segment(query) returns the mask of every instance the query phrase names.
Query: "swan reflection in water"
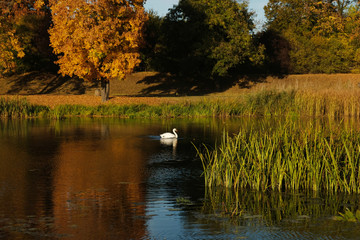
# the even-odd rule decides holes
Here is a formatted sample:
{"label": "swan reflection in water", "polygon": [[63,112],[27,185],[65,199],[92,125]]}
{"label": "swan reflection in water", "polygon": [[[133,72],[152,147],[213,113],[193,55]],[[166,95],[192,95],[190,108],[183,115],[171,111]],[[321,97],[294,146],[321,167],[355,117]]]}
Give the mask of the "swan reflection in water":
{"label": "swan reflection in water", "polygon": [[173,148],[176,148],[178,139],[176,138],[160,138],[160,143],[164,145],[171,146],[173,146]]}
{"label": "swan reflection in water", "polygon": [[173,147],[173,154],[172,154],[174,158],[176,155],[176,149],[178,141],[178,139],[176,138],[160,138],[160,142],[162,145],[171,146]]}

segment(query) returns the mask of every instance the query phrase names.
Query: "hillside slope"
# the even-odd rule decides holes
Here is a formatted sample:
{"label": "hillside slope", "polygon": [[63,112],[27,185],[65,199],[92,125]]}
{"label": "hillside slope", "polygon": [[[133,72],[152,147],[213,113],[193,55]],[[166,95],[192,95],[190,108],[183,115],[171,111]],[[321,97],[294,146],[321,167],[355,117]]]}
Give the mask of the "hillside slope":
{"label": "hillside slope", "polygon": [[[176,102],[185,100],[209,98],[220,98],[237,97],[242,95],[265,90],[290,91],[289,90],[316,92],[327,92],[331,94],[336,94],[345,95],[349,93],[360,93],[360,74],[322,74],[290,75],[281,77],[277,77],[258,75],[247,76],[234,80],[221,82],[216,85],[212,85],[206,82],[200,83],[193,81],[174,78],[168,75],[151,72],[140,72],[129,75],[125,80],[112,80],[110,86],[110,99],[109,103],[120,104],[142,103],[151,104],[158,104],[166,102]],[[45,104],[53,106],[61,104],[74,104],[95,105],[100,104],[100,98],[93,95],[99,86],[97,84],[88,82],[76,78],[62,77],[54,74],[46,73],[32,72],[5,78],[0,78],[0,96],[13,97],[26,96],[29,101],[38,104]]]}

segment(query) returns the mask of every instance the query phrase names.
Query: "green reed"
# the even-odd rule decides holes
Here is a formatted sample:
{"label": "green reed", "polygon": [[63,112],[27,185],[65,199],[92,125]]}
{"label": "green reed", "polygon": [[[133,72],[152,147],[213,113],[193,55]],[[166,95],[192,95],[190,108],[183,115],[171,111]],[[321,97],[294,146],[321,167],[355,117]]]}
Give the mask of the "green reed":
{"label": "green reed", "polygon": [[354,214],[351,210],[350,211],[347,207],[345,210],[345,212],[339,212],[339,214],[338,216],[334,216],[333,219],[335,220],[351,222],[360,222],[360,211],[358,208]]}
{"label": "green reed", "polygon": [[45,106],[38,106],[28,103],[26,99],[22,98],[15,99],[11,100],[3,98],[0,98],[0,118],[24,118],[37,117],[45,115],[49,110],[49,108]]}
{"label": "green reed", "polygon": [[322,117],[326,116],[330,119],[348,117],[360,118],[360,97],[354,94],[333,94],[328,92],[315,94],[311,92],[295,91],[264,91],[235,97],[223,98],[204,98],[195,100],[191,98],[184,98],[183,102],[175,103],[174,104],[166,103],[160,105],[134,104],[126,105],[104,104],[96,106],[68,105],[59,105],[52,109],[51,107],[30,104],[24,98],[12,100],[0,98],[0,118],[18,118],[37,117],[60,118],[76,116],[104,116],[130,118],[174,118],[181,117],[185,118],[200,117],[222,117],[245,116],[301,116]]}
{"label": "green reed", "polygon": [[142,104],[120,105],[114,105],[110,104],[94,106],[72,105],[58,105],[52,109],[48,107],[44,106],[30,104],[24,98],[15,100],[11,100],[2,98],[0,101],[0,118],[14,118],[41,117],[54,118],[58,119],[75,116],[91,116],[115,117],[130,118],[172,118],[181,117],[185,118],[198,117],[226,117],[235,116],[241,114],[242,104],[236,100],[223,102],[218,100],[208,101],[205,100],[197,102],[184,101],[183,103],[173,104],[163,104],[156,106]]}
{"label": "green reed", "polygon": [[223,186],[227,188],[240,189],[250,188],[259,191],[273,190],[280,191],[325,191],[333,193],[339,192],[354,193],[360,193],[360,131],[342,130],[337,132],[326,131],[321,128],[308,127],[304,129],[296,127],[291,121],[280,123],[271,130],[264,126],[259,130],[243,129],[237,134],[231,137],[225,130],[220,144],[213,149],[206,148],[197,151],[203,164],[205,182],[207,186]]}

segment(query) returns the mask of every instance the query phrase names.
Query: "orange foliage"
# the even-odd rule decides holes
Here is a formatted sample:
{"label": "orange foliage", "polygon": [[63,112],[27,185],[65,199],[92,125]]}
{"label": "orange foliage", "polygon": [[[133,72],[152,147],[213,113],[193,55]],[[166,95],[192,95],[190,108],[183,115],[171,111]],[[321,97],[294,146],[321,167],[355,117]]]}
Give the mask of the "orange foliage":
{"label": "orange foliage", "polygon": [[16,57],[21,58],[25,55],[23,50],[24,50],[19,41],[18,37],[15,36],[15,31],[10,29],[8,30],[0,33],[0,43],[1,41],[0,48],[0,74],[5,74],[13,70],[16,66]]}
{"label": "orange foliage", "polygon": [[56,0],[50,0],[50,5],[52,10],[53,24],[49,31],[51,44],[55,52],[59,57],[58,63],[60,67],[60,72],[64,75],[75,75],[88,80],[94,80],[118,78],[124,78],[125,74],[131,72],[136,65],[140,62],[139,57],[138,48],[141,36],[141,29],[146,19],[146,15],[143,6],[143,0],[64,0],[60,1]]}
{"label": "orange foliage", "polygon": [[17,59],[23,58],[25,55],[26,41],[24,41],[24,37],[21,32],[19,34],[19,26],[23,24],[25,16],[30,15],[44,15],[45,11],[44,10],[45,3],[44,0],[19,0],[15,1],[0,1],[0,74],[4,74],[13,71],[16,67],[16,63]]}

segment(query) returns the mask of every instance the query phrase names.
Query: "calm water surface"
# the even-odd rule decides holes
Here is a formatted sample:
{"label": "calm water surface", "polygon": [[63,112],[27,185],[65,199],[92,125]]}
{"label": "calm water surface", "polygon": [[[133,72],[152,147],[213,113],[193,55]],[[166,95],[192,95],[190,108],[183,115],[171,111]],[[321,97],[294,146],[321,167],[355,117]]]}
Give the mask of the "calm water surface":
{"label": "calm water surface", "polygon": [[[255,124],[253,120],[246,119],[228,120],[199,119],[195,120],[141,120],[107,119],[69,119],[60,121],[52,120],[0,121],[0,239],[175,239],[360,239],[360,224],[335,221],[331,218],[347,207],[355,209],[358,204],[359,196],[306,196],[299,194],[287,194],[241,192],[237,198],[243,213],[233,217],[227,209],[234,201],[234,194],[218,189],[205,189],[201,176],[202,168],[193,145],[200,147],[203,143],[211,146],[220,141],[223,129],[236,133],[242,127]],[[161,141],[158,135],[163,132],[171,130],[174,126],[179,130],[180,138],[175,141]]]}

